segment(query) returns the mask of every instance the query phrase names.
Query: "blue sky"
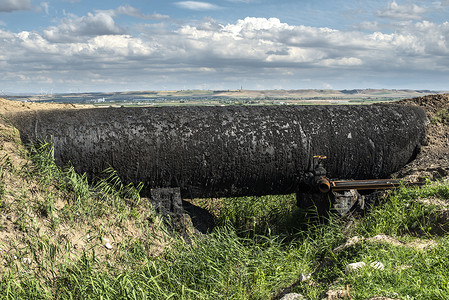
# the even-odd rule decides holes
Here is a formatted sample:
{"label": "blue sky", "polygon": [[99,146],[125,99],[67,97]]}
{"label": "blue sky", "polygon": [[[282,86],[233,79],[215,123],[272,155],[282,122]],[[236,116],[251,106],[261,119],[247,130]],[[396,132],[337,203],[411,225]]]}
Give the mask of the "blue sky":
{"label": "blue sky", "polygon": [[206,89],[282,89],[338,89],[373,88],[449,90],[449,0],[434,1],[414,0],[362,0],[356,1],[266,0],[176,1],[136,0],[132,1],[78,0],[0,0],[0,94],[36,92],[40,93],[59,92],[155,90]]}

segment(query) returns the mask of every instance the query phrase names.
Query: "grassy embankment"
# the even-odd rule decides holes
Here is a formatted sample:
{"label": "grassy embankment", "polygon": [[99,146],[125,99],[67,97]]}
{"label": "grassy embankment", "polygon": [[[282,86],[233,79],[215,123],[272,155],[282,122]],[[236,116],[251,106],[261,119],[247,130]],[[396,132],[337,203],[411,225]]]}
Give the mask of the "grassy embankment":
{"label": "grassy embankment", "polygon": [[[432,183],[422,188],[405,188],[397,190],[384,199],[363,218],[349,220],[330,217],[325,222],[305,221],[305,213],[297,210],[293,196],[276,196],[196,200],[204,206],[211,206],[219,224],[210,235],[192,237],[189,244],[165,226],[160,217],[153,213],[149,204],[139,197],[140,186],[124,186],[112,171],[108,178],[89,185],[85,176],[77,174],[70,166],[62,170],[54,165],[51,145],[46,144],[30,151],[21,145],[17,131],[4,121],[0,133],[0,299],[268,299],[287,291],[299,292],[309,299],[324,299],[328,290],[338,290],[351,299],[366,299],[375,295],[401,299],[447,299],[449,292],[449,237],[445,234],[449,186],[447,182]],[[385,266],[384,270],[367,267],[345,275],[346,264],[360,261],[367,263],[380,262]],[[359,242],[338,248],[350,238],[359,237]],[[384,233],[381,239],[372,238]]]}

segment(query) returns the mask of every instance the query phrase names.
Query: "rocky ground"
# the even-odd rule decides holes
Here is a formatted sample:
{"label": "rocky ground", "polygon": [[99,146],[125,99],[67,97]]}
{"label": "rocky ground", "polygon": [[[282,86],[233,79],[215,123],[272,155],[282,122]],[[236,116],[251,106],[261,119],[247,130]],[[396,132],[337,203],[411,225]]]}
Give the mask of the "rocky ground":
{"label": "rocky ground", "polygon": [[425,111],[429,119],[429,123],[427,127],[426,139],[421,151],[415,159],[394,175],[396,177],[408,179],[427,178],[431,180],[440,179],[449,175],[449,95],[432,95],[422,97],[398,101],[397,103],[403,105],[413,105],[422,107]]}

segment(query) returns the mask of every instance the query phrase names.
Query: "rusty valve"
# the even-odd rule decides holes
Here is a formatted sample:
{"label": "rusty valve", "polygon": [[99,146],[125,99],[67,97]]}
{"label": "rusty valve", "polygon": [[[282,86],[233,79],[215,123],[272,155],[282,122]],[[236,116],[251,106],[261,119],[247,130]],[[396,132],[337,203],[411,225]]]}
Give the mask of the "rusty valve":
{"label": "rusty valve", "polygon": [[328,193],[330,191],[331,187],[330,181],[325,177],[321,177],[316,183],[317,186],[319,191],[323,193]]}

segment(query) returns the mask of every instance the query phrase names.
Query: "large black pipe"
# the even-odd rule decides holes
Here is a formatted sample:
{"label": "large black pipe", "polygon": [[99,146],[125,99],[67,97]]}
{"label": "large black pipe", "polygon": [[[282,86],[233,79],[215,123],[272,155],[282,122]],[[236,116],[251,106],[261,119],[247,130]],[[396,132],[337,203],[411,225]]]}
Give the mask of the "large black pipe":
{"label": "large black pipe", "polygon": [[62,165],[72,162],[78,172],[86,172],[91,177],[97,176],[110,165],[117,170],[123,179],[134,182],[143,182],[147,188],[170,187],[180,187],[184,197],[235,196],[246,195],[283,194],[300,191],[314,155],[326,155],[325,167],[330,178],[353,179],[383,178],[396,171],[413,159],[425,135],[426,116],[419,107],[392,105],[372,105],[368,106],[269,106],[193,107],[127,108],[105,108],[40,112],[17,114],[11,118],[27,142],[54,138],[56,162]]}

